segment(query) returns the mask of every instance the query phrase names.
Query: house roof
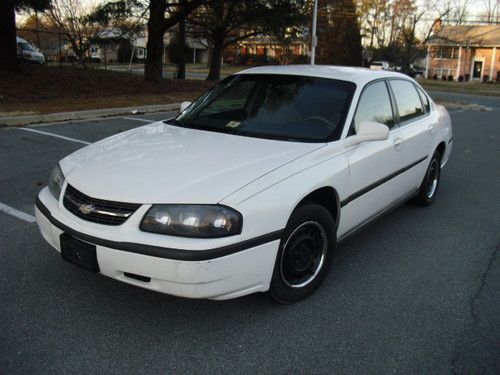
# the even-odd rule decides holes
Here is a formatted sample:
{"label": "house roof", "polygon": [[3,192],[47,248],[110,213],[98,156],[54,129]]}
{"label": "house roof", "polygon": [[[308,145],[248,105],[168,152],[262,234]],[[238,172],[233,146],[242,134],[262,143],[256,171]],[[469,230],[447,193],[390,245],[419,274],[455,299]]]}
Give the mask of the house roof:
{"label": "house roof", "polygon": [[427,41],[427,45],[457,45],[466,46],[467,44],[470,46],[500,46],[500,25],[474,26],[455,26],[445,25]]}

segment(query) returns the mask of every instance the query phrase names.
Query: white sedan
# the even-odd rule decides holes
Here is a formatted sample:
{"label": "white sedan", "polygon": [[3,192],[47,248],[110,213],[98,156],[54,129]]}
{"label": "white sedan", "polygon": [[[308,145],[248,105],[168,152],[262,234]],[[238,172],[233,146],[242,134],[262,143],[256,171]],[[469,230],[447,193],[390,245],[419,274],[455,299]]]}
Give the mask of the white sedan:
{"label": "white sedan", "polygon": [[452,130],[449,116],[445,108],[434,103],[418,83],[400,73],[341,67],[317,66],[256,67],[226,78],[187,107],[175,118],[155,123],[107,138],[77,151],[60,161],[51,174],[48,186],[41,191],[36,202],[36,217],[42,235],[67,261],[126,283],[173,295],[195,298],[228,299],[266,290],[279,302],[290,303],[309,296],[321,283],[328,271],[337,242],[344,239],[381,214],[410,199],[423,206],[433,203],[438,188],[441,168],[448,160],[452,146]]}

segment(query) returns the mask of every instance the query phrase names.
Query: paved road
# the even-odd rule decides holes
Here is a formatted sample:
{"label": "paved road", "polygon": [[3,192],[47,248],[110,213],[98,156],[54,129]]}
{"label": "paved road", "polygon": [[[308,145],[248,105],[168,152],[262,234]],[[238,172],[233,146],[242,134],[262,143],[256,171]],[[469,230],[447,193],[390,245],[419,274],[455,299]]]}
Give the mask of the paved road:
{"label": "paved road", "polygon": [[461,104],[477,104],[485,107],[491,109],[500,110],[500,96],[490,96],[467,94],[459,93],[455,93],[435,91],[428,91],[434,100],[445,102],[455,102]]}
{"label": "paved road", "polygon": [[[11,374],[42,373],[216,373],[227,372],[250,373],[300,373],[498,373],[500,369],[500,262],[499,246],[500,202],[499,111],[452,111],[455,133],[455,150],[445,170],[437,201],[429,209],[403,205],[340,247],[331,272],[320,289],[309,299],[291,306],[277,305],[264,295],[253,295],[226,302],[188,300],[155,293],[92,274],[67,263],[42,240],[35,225],[0,211],[0,373]],[[98,121],[39,126],[30,129],[66,136],[74,141],[19,129],[0,129],[0,203],[33,215],[33,202],[54,164],[67,154],[84,145],[77,140],[90,142],[147,123],[137,120],[118,118]],[[166,117],[161,115],[140,117],[146,119]]]}

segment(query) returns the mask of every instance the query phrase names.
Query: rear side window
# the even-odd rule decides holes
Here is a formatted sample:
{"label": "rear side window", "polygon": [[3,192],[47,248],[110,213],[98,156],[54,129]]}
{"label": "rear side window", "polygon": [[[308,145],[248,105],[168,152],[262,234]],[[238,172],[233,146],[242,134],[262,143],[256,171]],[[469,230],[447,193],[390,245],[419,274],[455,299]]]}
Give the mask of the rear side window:
{"label": "rear side window", "polygon": [[354,120],[355,128],[363,121],[369,121],[381,123],[391,127],[394,125],[394,121],[392,108],[389,94],[387,88],[386,83],[381,81],[381,82],[372,83],[364,89],[359,100]]}
{"label": "rear side window", "polygon": [[402,80],[390,80],[390,84],[393,91],[401,122],[403,122],[419,116],[423,114],[424,112],[420,98],[420,97],[415,87],[411,82]]}
{"label": "rear side window", "polygon": [[430,103],[428,98],[426,94],[421,89],[417,87],[417,90],[419,94],[425,109],[426,113],[430,112]]}

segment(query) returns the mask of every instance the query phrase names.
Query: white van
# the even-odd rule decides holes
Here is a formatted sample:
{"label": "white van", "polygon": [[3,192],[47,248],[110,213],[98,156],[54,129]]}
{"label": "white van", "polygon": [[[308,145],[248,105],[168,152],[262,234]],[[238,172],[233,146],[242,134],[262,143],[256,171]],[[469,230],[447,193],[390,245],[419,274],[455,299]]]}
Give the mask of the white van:
{"label": "white van", "polygon": [[390,66],[389,62],[385,61],[375,61],[371,63],[370,68],[370,69],[375,70],[390,70]]}
{"label": "white van", "polygon": [[17,37],[17,55],[20,60],[27,61],[33,63],[39,64],[41,65],[46,63],[44,55],[38,50],[25,40],[21,38]]}

